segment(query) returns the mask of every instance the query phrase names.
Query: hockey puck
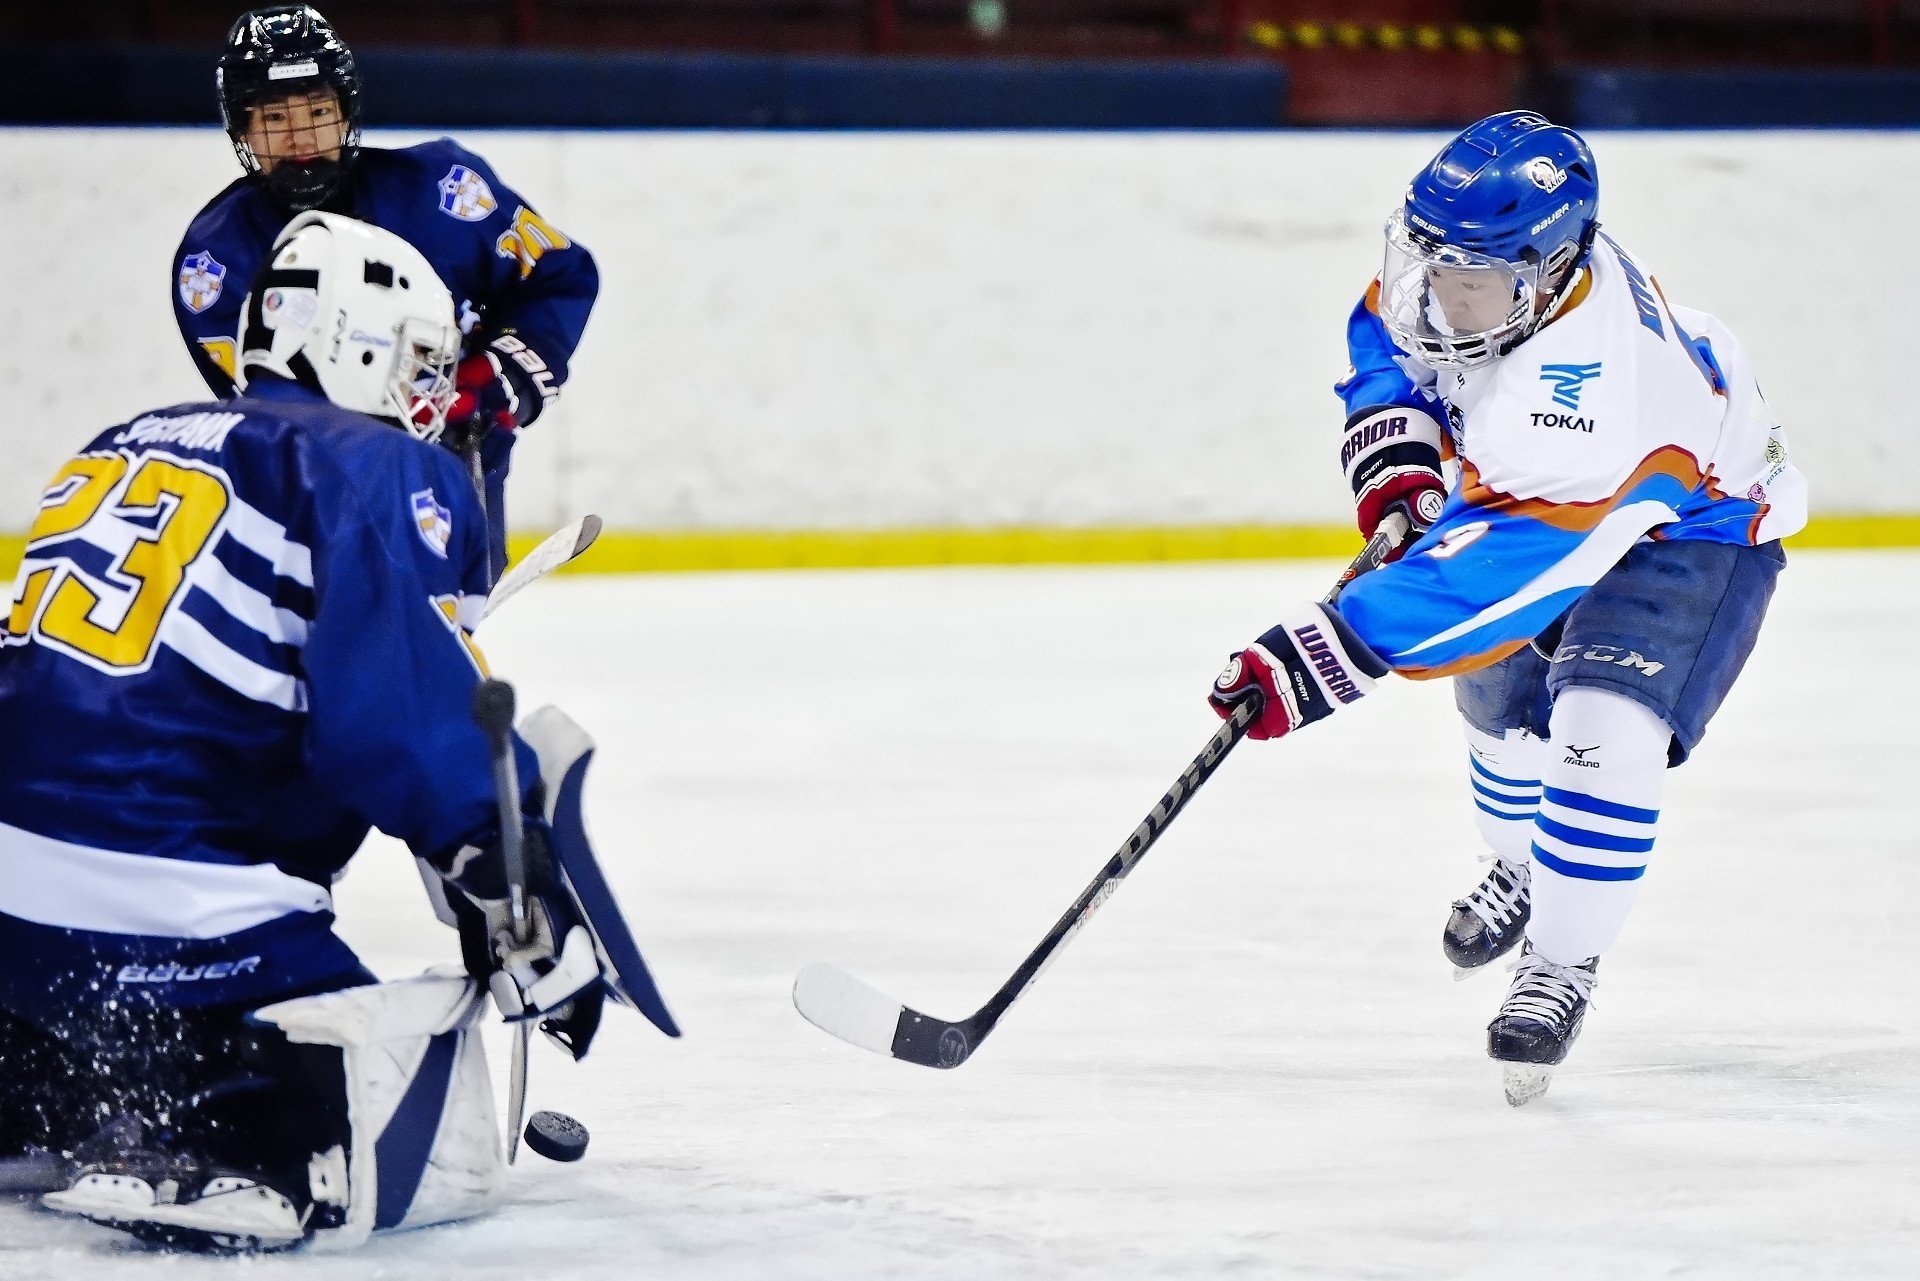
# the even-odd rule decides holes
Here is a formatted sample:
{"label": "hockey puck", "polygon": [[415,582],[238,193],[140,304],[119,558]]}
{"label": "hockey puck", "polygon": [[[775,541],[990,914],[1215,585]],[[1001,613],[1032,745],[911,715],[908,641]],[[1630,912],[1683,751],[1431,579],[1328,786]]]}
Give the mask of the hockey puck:
{"label": "hockey puck", "polygon": [[544,1110],[533,1113],[524,1128],[524,1139],[528,1147],[537,1154],[557,1162],[575,1162],[584,1157],[590,1138],[587,1128],[571,1116],[556,1111]]}

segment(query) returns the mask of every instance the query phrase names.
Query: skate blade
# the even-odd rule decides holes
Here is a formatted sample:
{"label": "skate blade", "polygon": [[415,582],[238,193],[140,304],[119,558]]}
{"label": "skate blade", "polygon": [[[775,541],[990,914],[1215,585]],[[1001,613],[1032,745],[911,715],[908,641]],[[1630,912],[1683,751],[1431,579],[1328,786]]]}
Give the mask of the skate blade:
{"label": "skate blade", "polygon": [[1549,1065],[1508,1063],[1504,1065],[1504,1090],[1506,1101],[1513,1107],[1520,1107],[1545,1094],[1551,1082],[1553,1067]]}

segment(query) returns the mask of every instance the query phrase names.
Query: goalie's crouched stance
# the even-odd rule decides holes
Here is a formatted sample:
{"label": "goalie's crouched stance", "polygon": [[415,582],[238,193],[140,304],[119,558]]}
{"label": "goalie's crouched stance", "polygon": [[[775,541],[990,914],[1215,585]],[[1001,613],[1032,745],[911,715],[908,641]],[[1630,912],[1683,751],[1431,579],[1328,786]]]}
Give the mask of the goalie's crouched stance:
{"label": "goalie's crouched stance", "polygon": [[578,1060],[592,1044],[606,996],[643,1010],[667,1032],[677,1034],[601,875],[579,818],[579,800],[592,740],[555,708],[531,716],[521,732],[542,761],[543,775],[532,791],[543,813],[526,821],[532,939],[516,946],[505,929],[506,886],[499,842],[422,859],[435,907],[459,925],[468,974],[450,970],[379,984],[361,969],[338,988],[250,1009],[146,1010],[119,1019],[119,1036],[92,1038],[93,1063],[118,1067],[76,1087],[66,1115],[113,1119],[103,1132],[42,1143],[74,1152],[65,1188],[46,1195],[45,1205],[182,1249],[277,1250],[311,1239],[317,1249],[360,1245],[375,1231],[418,1227],[465,1218],[487,1209],[499,1190],[504,1167],[487,1065],[477,1025],[487,1007],[484,982],[508,1016],[540,1018],[547,1033]]}
{"label": "goalie's crouched stance", "polygon": [[[48,482],[0,635],[0,741],[23,745],[0,774],[0,1107],[0,1190],[49,1192],[46,1205],[166,1243],[222,1249],[354,1244],[373,1231],[460,1218],[484,1207],[500,1181],[500,1148],[476,1026],[488,980],[507,1008],[545,1018],[576,1056],[586,1050],[607,994],[672,1029],[590,854],[578,815],[590,740],[556,712],[533,716],[514,747],[522,813],[545,851],[527,885],[541,931],[508,948],[486,926],[505,885],[490,742],[472,715],[483,666],[470,634],[487,604],[487,525],[465,466],[440,444],[461,337],[452,296],[419,252],[388,232],[317,210],[287,225],[243,309],[239,398],[156,410],[96,434]],[[470,922],[466,973],[381,985],[337,935],[330,888],[374,828],[405,843]]]}

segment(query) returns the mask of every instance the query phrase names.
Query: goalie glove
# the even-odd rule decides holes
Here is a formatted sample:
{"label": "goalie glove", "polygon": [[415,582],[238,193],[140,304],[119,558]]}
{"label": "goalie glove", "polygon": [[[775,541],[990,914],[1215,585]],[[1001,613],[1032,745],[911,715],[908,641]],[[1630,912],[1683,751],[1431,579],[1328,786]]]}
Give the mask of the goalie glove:
{"label": "goalie glove", "polygon": [[1247,729],[1248,739],[1275,739],[1332,714],[1338,707],[1364,696],[1389,667],[1361,642],[1337,613],[1317,604],[1305,606],[1233,657],[1214,683],[1208,702],[1223,720],[1230,716],[1235,706],[1258,691],[1263,697],[1262,707]]}
{"label": "goalie glove", "polygon": [[1397,507],[1406,512],[1413,534],[1400,545],[1406,547],[1439,518],[1446,497],[1446,483],[1441,471],[1441,425],[1423,410],[1401,406],[1382,406],[1360,410],[1349,418],[1342,448],[1342,465],[1354,494],[1358,527],[1364,538],[1371,538],[1388,513]]}
{"label": "goalie glove", "polygon": [[556,869],[548,824],[542,819],[525,818],[523,844],[528,876],[526,898],[528,927],[526,939],[515,938],[501,849],[497,840],[483,848],[466,844],[447,856],[424,860],[448,890],[437,897],[449,910],[459,933],[463,958],[470,975],[487,984],[500,1011],[510,1021],[538,1018],[542,1032],[577,1060],[586,1054],[599,1025],[607,993],[592,936]]}

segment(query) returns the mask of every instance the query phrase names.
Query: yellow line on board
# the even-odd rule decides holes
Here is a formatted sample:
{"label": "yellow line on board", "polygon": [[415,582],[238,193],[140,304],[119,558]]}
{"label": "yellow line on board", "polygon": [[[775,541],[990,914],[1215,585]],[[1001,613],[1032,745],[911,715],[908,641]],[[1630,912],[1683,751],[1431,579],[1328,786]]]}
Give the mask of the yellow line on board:
{"label": "yellow line on board", "polygon": [[[1153,528],[939,528],[874,530],[700,531],[608,531],[569,569],[601,573],[964,565],[1081,564],[1253,559],[1334,558],[1353,555],[1361,543],[1354,529],[1328,526],[1198,526]],[[533,538],[513,539],[515,557],[532,545]]]}
{"label": "yellow line on board", "polygon": [[[781,569],[1046,564],[1056,565],[1321,558],[1334,559],[1353,555],[1361,541],[1352,526],[1246,526],[1159,527],[829,530],[609,531],[564,572],[615,573]],[[1789,540],[1789,549],[1920,547],[1920,514],[1817,516],[1805,531]],[[0,534],[0,576],[10,579],[22,555],[24,537]],[[511,554],[517,559],[538,542],[538,534],[513,536]]]}
{"label": "yellow line on board", "polygon": [[[928,529],[853,531],[609,531],[564,572],[606,573],[972,565],[1145,563],[1182,561],[1341,558],[1356,554],[1361,539],[1351,526],[1185,526],[1175,527]],[[1816,517],[1804,532],[1789,540],[1790,548],[1920,547],[1920,514]],[[513,538],[511,552],[516,559],[537,542],[533,535]]]}

